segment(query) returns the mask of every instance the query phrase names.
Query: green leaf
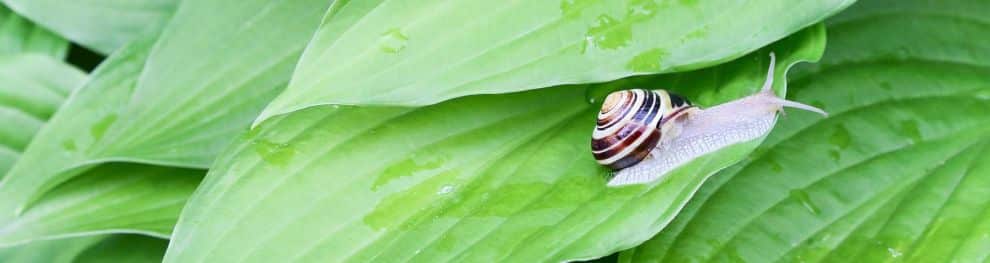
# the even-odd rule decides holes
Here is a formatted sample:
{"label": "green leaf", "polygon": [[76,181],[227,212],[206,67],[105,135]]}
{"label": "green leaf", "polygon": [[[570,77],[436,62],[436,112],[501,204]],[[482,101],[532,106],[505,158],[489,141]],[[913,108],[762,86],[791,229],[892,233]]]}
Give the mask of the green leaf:
{"label": "green leaf", "polygon": [[20,54],[18,55],[0,55],[0,124],[0,159],[0,179],[4,175],[18,158],[35,134],[62,103],[72,90],[84,83],[87,75],[73,67],[47,56],[36,54]]}
{"label": "green leaf", "polygon": [[43,28],[36,25],[13,12],[5,6],[0,3],[0,55],[23,53],[35,53],[47,55],[58,58],[62,58],[66,55],[69,45],[68,41],[53,33]]}
{"label": "green leaf", "polygon": [[[588,150],[588,142],[598,108],[582,91],[587,89],[592,100],[602,87],[584,85],[559,87],[512,94],[471,96],[424,107],[315,107],[272,119],[240,138],[218,161],[182,214],[165,262],[244,262],[404,261],[511,262],[554,261],[599,257],[633,246],[651,237],[671,219],[707,176],[745,156],[760,140],[732,145],[688,163],[667,175],[663,182],[619,188],[605,187],[608,171],[596,164]],[[682,75],[685,90],[706,84],[756,91],[765,77],[768,50],[720,67],[735,74],[724,83],[704,82],[716,69]],[[782,78],[786,68],[800,60],[814,60],[823,51],[824,28],[818,26],[772,47],[780,55],[782,67],[775,74]]]}
{"label": "green leaf", "polygon": [[167,246],[168,240],[134,235],[108,235],[106,236],[92,236],[35,242],[15,247],[0,249],[0,261],[8,263],[32,263],[36,262],[55,263],[83,263],[100,262],[125,263],[160,262]]}
{"label": "green leaf", "polygon": [[168,244],[168,240],[143,236],[133,235],[112,235],[107,237],[98,243],[88,248],[75,258],[73,262],[78,263],[159,263],[163,258]]}
{"label": "green leaf", "polygon": [[[61,160],[58,155],[39,154],[35,152],[21,161],[31,165],[21,172],[14,172],[1,183],[6,191],[3,200],[10,207],[16,207],[18,198],[27,198],[32,192],[25,185],[44,183],[56,188],[44,195],[29,209],[15,215],[6,213],[0,221],[0,246],[7,246],[37,240],[105,232],[126,232],[168,237],[182,207],[201,179],[204,171],[130,164],[116,164],[102,165],[92,169],[88,167],[74,171],[71,175],[79,177],[64,183],[43,180],[69,180],[61,177],[49,178],[39,177],[39,173]],[[0,120],[14,124],[0,126],[0,146],[9,147],[12,162],[42,124],[74,87],[84,82],[85,75],[73,68],[45,56],[33,55],[0,58],[0,105],[4,106]],[[51,125],[66,127],[92,122],[90,113],[112,110],[114,102],[123,102],[129,94],[126,89],[133,83],[141,63],[127,64],[132,60],[143,61],[138,54],[132,54],[131,49],[125,51],[110,59],[106,66],[96,71],[97,76],[90,84],[106,92],[76,93],[74,101],[65,106],[70,115],[57,116]],[[65,136],[78,136],[77,129],[66,129],[66,134],[45,130],[31,148],[46,150],[54,147],[71,153],[60,156],[70,160],[75,156],[70,152],[77,149],[76,140],[59,138]],[[7,163],[0,163],[0,172],[6,172]],[[136,43],[139,48],[150,43]],[[57,151],[40,151],[47,154]]]}
{"label": "green leaf", "polygon": [[317,105],[428,105],[465,95],[513,92],[566,84],[608,81],[626,76],[683,71],[717,64],[739,57],[819,21],[851,4],[853,0],[795,1],[773,0],[748,1],[564,0],[495,1],[479,0],[446,1],[442,0],[369,0],[365,1],[341,1],[331,9],[300,62],[288,89],[267,107],[256,123],[273,116]]}
{"label": "green leaf", "polygon": [[104,54],[108,54],[139,36],[149,28],[166,22],[180,1],[176,0],[91,0],[73,1],[51,0],[2,0],[2,2],[19,13],[73,41]]}
{"label": "green leaf", "polygon": [[0,228],[0,246],[8,246],[40,239],[50,239],[71,236],[89,235],[97,233],[135,233],[165,238],[169,237],[183,206],[203,177],[206,171],[156,166],[132,164],[103,164],[59,186],[46,194],[18,217],[4,221]]}
{"label": "green leaf", "polygon": [[800,113],[787,116],[765,142],[763,154],[723,172],[709,180],[675,221],[655,238],[620,257],[625,262],[715,262],[734,261],[757,262],[865,262],[888,261],[925,262],[985,262],[990,256],[990,114],[990,37],[989,2],[980,1],[864,0],[829,22],[829,51],[821,63],[796,72],[791,91],[794,98],[813,102],[833,114],[823,121]]}
{"label": "green leaf", "polygon": [[73,262],[76,257],[88,248],[100,242],[104,238],[99,236],[89,236],[76,238],[45,241],[34,242],[16,247],[0,248],[0,261],[15,263],[33,263],[37,262],[58,263],[68,263]]}
{"label": "green leaf", "polygon": [[[265,104],[286,85],[291,71],[307,40],[318,26],[320,17],[330,3],[324,0],[288,1],[204,1],[186,1],[179,7],[173,19],[159,36],[153,32],[120,49],[93,73],[92,80],[77,92],[43,129],[0,185],[0,223],[22,213],[46,192],[99,163],[110,162],[133,162],[182,167],[205,168],[211,164],[220,150],[232,141],[236,134],[246,129]],[[224,10],[224,16],[215,16],[216,10]]]}

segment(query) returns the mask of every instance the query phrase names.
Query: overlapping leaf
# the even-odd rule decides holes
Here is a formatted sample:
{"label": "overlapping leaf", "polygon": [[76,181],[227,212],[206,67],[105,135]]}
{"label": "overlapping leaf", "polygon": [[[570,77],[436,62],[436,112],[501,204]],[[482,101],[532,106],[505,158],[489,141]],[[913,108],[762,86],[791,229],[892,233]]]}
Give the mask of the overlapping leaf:
{"label": "overlapping leaf", "polygon": [[101,262],[126,263],[145,263],[160,262],[167,246],[167,240],[133,235],[108,235],[104,236],[92,236],[36,242],[15,247],[0,249],[0,261],[7,263],[34,263],[38,262],[53,263],[78,263]]}
{"label": "overlapping leaf", "polygon": [[[82,174],[80,178],[65,183],[41,198],[33,207],[16,216],[5,217],[0,226],[0,246],[8,246],[35,240],[97,232],[130,232],[167,237],[178,216],[179,211],[202,177],[203,171],[141,165],[125,165],[113,164],[102,166]],[[0,138],[13,138],[2,143],[11,147],[12,157],[31,139],[37,129],[54,111],[64,96],[68,96],[70,87],[81,84],[86,77],[76,69],[44,56],[34,54],[0,59],[0,80],[5,80],[0,89],[0,100],[14,107],[3,107],[11,114],[2,118],[7,125],[0,126]],[[102,93],[87,93],[76,97],[98,97],[107,105],[80,105],[73,103],[66,107],[84,114],[114,108],[112,103],[126,98],[126,92],[115,99],[112,95],[134,83],[123,76],[140,69],[141,63],[127,63],[133,59],[142,60],[131,52],[139,48],[130,48],[112,58],[104,68],[96,72],[97,77],[89,85],[114,84],[103,86]],[[42,134],[37,147],[52,147],[50,141],[63,142],[54,146],[75,149],[75,141],[54,136],[47,132]],[[61,119],[63,124],[73,125],[93,121],[74,115],[71,119]],[[13,187],[25,179],[33,179],[34,173],[20,173],[7,187]],[[53,162],[54,156],[36,156],[27,158],[26,162]],[[46,166],[39,166],[31,171],[41,171]],[[8,200],[16,199],[14,195],[7,195]],[[68,155],[63,158],[75,158]]]}
{"label": "overlapping leaf", "polygon": [[139,36],[151,27],[161,24],[167,20],[180,1],[176,0],[86,0],[65,1],[57,0],[2,0],[2,2],[19,13],[73,41],[103,53],[108,54]]}
{"label": "overlapping leaf", "polygon": [[[207,167],[220,149],[231,140],[234,134],[246,128],[261,109],[287,82],[291,69],[310,35],[315,30],[328,2],[323,0],[278,2],[262,1],[211,1],[189,1],[182,6],[159,38],[145,37],[117,52],[93,74],[93,79],[69,100],[66,105],[43,130],[0,185],[0,222],[12,219],[31,207],[32,203],[48,191],[98,163],[110,161],[138,162],[187,167]],[[212,11],[225,9],[225,16],[212,16]]]}
{"label": "overlapping leaf", "polygon": [[73,89],[81,85],[86,79],[86,75],[73,67],[47,56],[38,54],[21,54],[17,55],[0,55],[0,124],[0,159],[0,179],[18,158],[35,134],[61,104]]}
{"label": "overlapping leaf", "polygon": [[61,58],[65,56],[69,46],[66,40],[42,27],[38,26],[17,14],[12,11],[0,3],[0,55],[24,53],[34,53],[48,55],[57,58]]}
{"label": "overlapping leaf", "polygon": [[[665,225],[710,174],[743,158],[760,140],[733,145],[684,165],[659,183],[620,188],[606,188],[607,171],[598,166],[587,151],[588,138],[597,110],[594,101],[610,89],[631,87],[616,83],[605,86],[566,86],[513,94],[472,96],[421,108],[389,107],[315,107],[270,120],[243,137],[219,160],[182,215],[165,262],[423,261],[427,262],[522,261],[552,261],[599,257],[646,240]],[[706,104],[757,90],[765,77],[767,50],[714,69],[662,79],[691,90],[722,86],[730,90],[702,100]],[[818,26],[774,46],[784,65],[775,75],[782,80],[786,66],[801,60],[815,60],[824,48],[824,31]],[[719,73],[734,74],[718,82],[709,82],[708,78]],[[647,83],[657,78],[642,78],[624,84]],[[668,83],[650,83],[649,88]]]}
{"label": "overlapping leaf", "polygon": [[830,22],[829,51],[821,64],[801,70],[792,84],[795,99],[812,101],[834,114],[821,122],[802,114],[790,115],[766,141],[764,154],[714,177],[676,220],[654,239],[622,256],[624,262],[707,262],[711,261],[792,262],[904,261],[909,262],[983,262],[990,258],[990,122],[990,40],[989,3],[982,1],[865,0]]}
{"label": "overlapping leaf", "polygon": [[316,105],[428,105],[460,96],[512,92],[565,84],[609,81],[630,75],[682,71],[725,62],[773,42],[825,18],[851,4],[852,0],[804,1],[759,0],[755,1],[559,0],[496,1],[476,0],[372,0],[368,1],[342,1],[333,7],[300,62],[289,88],[266,108],[258,122],[272,116]]}
{"label": "overlapping leaf", "polygon": [[0,246],[9,246],[41,239],[50,239],[70,236],[89,235],[97,233],[136,233],[164,238],[170,235],[184,204],[196,188],[205,173],[205,171],[146,165],[126,164],[104,164],[62,184],[46,194],[30,208],[15,218],[5,221],[0,226]]}

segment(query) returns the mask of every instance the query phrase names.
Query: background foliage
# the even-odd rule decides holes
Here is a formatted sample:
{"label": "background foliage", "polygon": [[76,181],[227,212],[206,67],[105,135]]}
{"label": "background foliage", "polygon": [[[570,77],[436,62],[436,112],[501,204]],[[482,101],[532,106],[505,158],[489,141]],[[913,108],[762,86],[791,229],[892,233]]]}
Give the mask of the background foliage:
{"label": "background foliage", "polygon": [[[553,1],[315,0],[87,1],[3,0],[0,6],[0,229],[0,262],[16,262],[555,261],[593,259],[618,253],[602,260],[627,262],[778,261],[986,261],[990,253],[990,161],[990,114],[990,4],[973,0],[927,0],[731,1],[575,0]],[[769,136],[724,148],[696,159],[652,184],[618,188],[604,187],[608,174],[586,151],[597,105],[609,91],[632,88],[671,89],[706,107],[751,94],[762,84],[770,51],[777,53],[776,93],[826,109],[830,118],[789,110]],[[91,73],[78,69],[92,52],[107,55]]]}

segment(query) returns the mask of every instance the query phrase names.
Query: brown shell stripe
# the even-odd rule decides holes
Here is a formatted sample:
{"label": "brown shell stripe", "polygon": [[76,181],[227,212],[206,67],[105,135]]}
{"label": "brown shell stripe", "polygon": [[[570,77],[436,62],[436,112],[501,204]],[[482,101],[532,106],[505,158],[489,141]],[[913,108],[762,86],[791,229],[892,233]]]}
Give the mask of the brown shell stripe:
{"label": "brown shell stripe", "polygon": [[624,121],[619,132],[593,141],[593,153],[600,163],[611,166],[616,169],[620,169],[636,163],[646,156],[660,138],[661,134],[656,127],[663,115],[663,110],[667,105],[662,93],[643,90],[635,90],[631,92],[642,93],[643,102],[641,106],[634,109],[623,109],[627,111],[634,111],[635,115]]}

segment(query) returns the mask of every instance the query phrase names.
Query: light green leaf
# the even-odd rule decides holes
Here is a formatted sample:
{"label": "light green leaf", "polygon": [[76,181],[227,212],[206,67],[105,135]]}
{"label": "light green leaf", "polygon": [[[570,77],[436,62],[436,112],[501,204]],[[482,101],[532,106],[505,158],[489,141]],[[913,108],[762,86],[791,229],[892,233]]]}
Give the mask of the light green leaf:
{"label": "light green leaf", "polygon": [[167,246],[168,240],[134,235],[109,235],[105,236],[94,236],[34,242],[20,246],[0,249],[0,261],[7,263],[34,263],[38,262],[53,263],[93,263],[97,262],[116,263],[143,263],[160,262]]}
{"label": "light green leaf", "polygon": [[77,69],[50,57],[38,54],[20,54],[18,55],[0,55],[0,124],[0,159],[0,179],[7,172],[40,128],[62,103],[72,90],[84,83],[87,75]]}
{"label": "light green leaf", "polygon": [[765,142],[763,154],[731,168],[709,180],[675,221],[655,238],[620,257],[627,262],[850,262],[904,261],[909,262],[984,262],[990,258],[990,123],[990,35],[990,2],[974,0],[931,1],[917,0],[864,0],[829,22],[829,51],[821,64],[798,71],[791,90],[795,99],[813,102],[833,114],[823,121],[800,113],[787,116]]}
{"label": "light green leaf", "polygon": [[90,235],[96,233],[135,233],[165,238],[169,236],[186,201],[196,188],[206,171],[156,166],[131,164],[104,164],[60,185],[35,202],[32,207],[16,217],[3,222],[0,226],[0,246],[8,246],[40,239],[50,239],[71,236]]}
{"label": "light green leaf", "polygon": [[75,42],[104,54],[108,54],[139,36],[151,27],[166,22],[180,1],[176,0],[76,0],[72,1],[56,0],[2,0],[2,2],[17,12]]}
{"label": "light green leaf", "polygon": [[14,247],[0,248],[0,261],[4,262],[19,263],[33,263],[37,262],[56,263],[71,263],[80,254],[88,248],[100,242],[104,238],[99,236],[89,236],[76,238],[45,241],[34,242]]}
{"label": "light green leaf", "polygon": [[2,4],[0,4],[0,55],[24,53],[35,53],[59,58],[63,58],[69,49],[69,42],[57,35],[45,29],[34,24],[15,13]]}
{"label": "light green leaf", "polygon": [[[596,164],[589,151],[589,138],[598,109],[593,101],[600,92],[617,86],[585,86],[559,87],[512,94],[471,96],[420,108],[390,107],[316,107],[271,119],[238,140],[218,162],[184,210],[166,257],[166,262],[323,262],[327,261],[524,262],[593,258],[634,246],[660,230],[710,174],[739,160],[759,143],[760,139],[733,145],[685,164],[658,183],[619,188],[605,187],[608,171]],[[706,84],[755,92],[766,74],[767,50],[718,68],[664,79],[681,79],[685,89],[703,88]],[[780,55],[782,67],[775,74],[782,78],[787,67],[801,60],[813,60],[823,52],[824,30],[818,26],[772,47]],[[708,77],[719,72],[735,74],[723,83],[706,82]],[[736,89],[723,95],[743,93]],[[668,83],[650,83],[652,87]]]}
{"label": "light green leaf", "polygon": [[[206,0],[186,2],[180,6],[173,19],[160,35],[154,32],[119,50],[95,71],[90,82],[71,97],[67,103],[42,130],[23,156],[0,185],[0,224],[29,209],[34,201],[51,189],[99,163],[110,162],[134,162],[183,167],[207,168],[219,151],[233,140],[234,135],[245,130],[264,105],[286,85],[295,62],[330,2],[323,0],[287,1],[253,1]],[[224,16],[215,16],[216,10],[224,10]]]}
{"label": "light green leaf", "polygon": [[316,105],[428,105],[464,95],[516,92],[563,84],[609,81],[626,76],[689,70],[720,63],[739,57],[819,21],[851,4],[854,0],[793,1],[775,0],[745,1],[569,0],[526,0],[504,1],[470,0],[369,0],[365,1],[341,1],[332,8],[301,60],[289,88],[267,107],[256,123],[273,116]]}

